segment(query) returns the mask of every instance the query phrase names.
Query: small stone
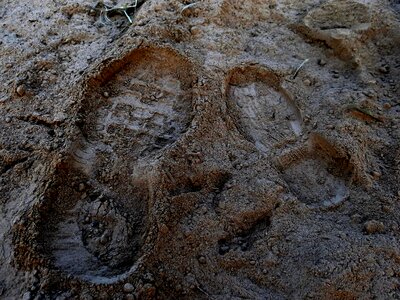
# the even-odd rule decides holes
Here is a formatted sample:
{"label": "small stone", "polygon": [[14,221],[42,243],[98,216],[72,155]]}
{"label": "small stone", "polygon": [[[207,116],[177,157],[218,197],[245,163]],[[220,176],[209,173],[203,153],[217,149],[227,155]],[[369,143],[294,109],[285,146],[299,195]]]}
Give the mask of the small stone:
{"label": "small stone", "polygon": [[202,31],[198,26],[195,26],[191,27],[190,31],[192,35],[199,35],[203,32]]}
{"label": "small stone", "polygon": [[200,264],[205,264],[206,262],[206,258],[204,256],[200,256],[198,260]]}
{"label": "small stone", "polygon": [[383,108],[387,110],[391,108],[391,107],[390,103],[384,103]]}
{"label": "small stone", "polygon": [[381,173],[377,171],[373,171],[371,174],[375,180],[377,180],[383,175]]}
{"label": "small stone", "polygon": [[85,188],[85,187],[84,183],[80,183],[78,189],[79,191],[83,191]]}
{"label": "small stone", "polygon": [[384,205],[382,208],[382,209],[385,213],[389,213],[393,212],[393,208],[392,207],[388,205]]}
{"label": "small stone", "polygon": [[169,229],[166,224],[162,224],[160,225],[160,229],[159,229],[161,234],[166,235],[169,231]]}
{"label": "small stone", "polygon": [[27,293],[26,291],[23,295],[22,300],[30,300],[31,298],[31,293],[28,291]]}
{"label": "small stone", "polygon": [[306,79],[303,81],[304,85],[309,86],[311,86],[311,80],[307,79]]}
{"label": "small stone", "polygon": [[362,216],[359,214],[355,214],[351,216],[351,218],[352,222],[356,223],[360,223],[362,220]]}
{"label": "small stone", "polygon": [[23,96],[25,95],[26,91],[26,89],[24,85],[19,85],[16,90],[17,94],[22,97]]}
{"label": "small stone", "polygon": [[322,59],[320,59],[319,58],[318,63],[320,66],[325,66],[326,65],[326,61]]}
{"label": "small stone", "polygon": [[5,121],[8,123],[12,122],[11,121],[11,118],[10,117],[6,117]]}
{"label": "small stone", "polygon": [[251,265],[255,265],[256,263],[256,261],[255,260],[251,260],[250,263]]}
{"label": "small stone", "polygon": [[105,244],[108,242],[109,232],[107,231],[105,231],[100,238],[100,243],[104,245]]}
{"label": "small stone", "polygon": [[132,293],[134,290],[134,286],[130,283],[125,283],[123,287],[124,292],[127,293]]}
{"label": "small stone", "polygon": [[109,93],[108,92],[104,92],[103,95],[104,97],[108,98],[109,97]]}
{"label": "small stone", "polygon": [[382,66],[377,70],[381,73],[384,74],[388,74],[390,70],[389,66],[385,65],[383,66]]}
{"label": "small stone", "polygon": [[394,272],[392,268],[388,268],[385,273],[386,273],[387,276],[392,277],[393,277],[395,273]]}
{"label": "small stone", "polygon": [[379,233],[383,233],[385,231],[385,227],[383,223],[379,221],[373,220],[371,220],[364,223],[364,227],[365,231],[369,234]]}
{"label": "small stone", "polygon": [[125,299],[128,300],[134,300],[135,298],[133,294],[126,294]]}
{"label": "small stone", "polygon": [[326,126],[327,129],[331,129],[331,130],[335,128],[335,126],[330,124]]}

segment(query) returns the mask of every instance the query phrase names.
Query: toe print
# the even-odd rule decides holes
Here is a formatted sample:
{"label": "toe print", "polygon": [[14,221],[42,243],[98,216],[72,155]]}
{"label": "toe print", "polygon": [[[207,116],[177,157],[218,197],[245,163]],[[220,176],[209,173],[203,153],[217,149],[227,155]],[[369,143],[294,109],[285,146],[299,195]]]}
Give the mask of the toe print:
{"label": "toe print", "polygon": [[324,208],[334,207],[342,203],[349,195],[349,189],[354,171],[354,167],[350,162],[347,156],[339,151],[325,139],[318,135],[312,135],[310,139],[310,145],[294,150],[282,155],[278,159],[279,163],[283,170],[283,177],[288,184],[291,191],[297,196],[299,200],[314,207],[326,207]]}

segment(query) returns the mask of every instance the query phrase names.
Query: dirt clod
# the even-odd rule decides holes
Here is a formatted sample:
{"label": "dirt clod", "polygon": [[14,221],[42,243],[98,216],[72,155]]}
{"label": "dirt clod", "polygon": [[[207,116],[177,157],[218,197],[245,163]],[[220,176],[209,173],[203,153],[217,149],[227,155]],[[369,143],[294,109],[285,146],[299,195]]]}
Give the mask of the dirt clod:
{"label": "dirt clod", "polygon": [[124,292],[127,293],[131,293],[133,292],[135,288],[134,287],[131,283],[125,283],[123,287]]}
{"label": "dirt clod", "polygon": [[364,227],[365,231],[369,234],[382,233],[384,233],[385,229],[385,228],[384,224],[380,221],[372,220],[365,222]]}
{"label": "dirt clod", "polygon": [[16,91],[18,95],[19,96],[21,97],[25,95],[26,91],[26,89],[25,85],[19,85],[16,89]]}

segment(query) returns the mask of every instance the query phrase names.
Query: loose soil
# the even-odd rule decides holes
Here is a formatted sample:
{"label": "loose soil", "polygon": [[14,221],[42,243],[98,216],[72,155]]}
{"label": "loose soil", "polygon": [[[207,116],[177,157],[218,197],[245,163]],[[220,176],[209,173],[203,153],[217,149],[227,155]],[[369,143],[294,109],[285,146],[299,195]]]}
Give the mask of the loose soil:
{"label": "loose soil", "polygon": [[94,1],[60,0],[22,1],[0,0],[0,237],[0,299],[400,299],[400,3],[387,0],[252,0],[248,1],[228,0],[141,0],[136,10],[129,10],[133,24],[122,14],[110,14],[111,23],[101,17]]}

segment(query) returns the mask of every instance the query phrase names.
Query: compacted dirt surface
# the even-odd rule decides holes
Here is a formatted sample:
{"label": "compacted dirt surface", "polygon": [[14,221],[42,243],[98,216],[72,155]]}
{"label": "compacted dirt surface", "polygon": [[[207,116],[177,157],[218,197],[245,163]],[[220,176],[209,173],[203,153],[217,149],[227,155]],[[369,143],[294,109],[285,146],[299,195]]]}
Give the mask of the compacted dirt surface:
{"label": "compacted dirt surface", "polygon": [[[123,13],[105,13],[106,6],[89,0],[0,0],[0,299],[390,299],[400,299],[400,6],[397,0],[305,0],[202,0],[160,0],[132,1],[137,7],[128,11],[132,24]],[[117,8],[126,2],[105,2]]]}

